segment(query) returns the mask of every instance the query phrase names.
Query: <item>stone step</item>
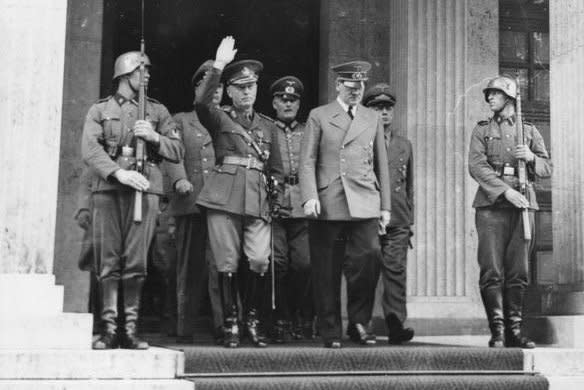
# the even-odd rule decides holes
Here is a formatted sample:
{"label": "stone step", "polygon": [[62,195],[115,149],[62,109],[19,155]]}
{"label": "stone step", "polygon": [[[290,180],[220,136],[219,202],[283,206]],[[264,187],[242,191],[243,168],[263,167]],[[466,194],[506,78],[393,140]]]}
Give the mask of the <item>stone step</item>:
{"label": "stone step", "polygon": [[549,383],[549,390],[580,390],[584,389],[584,376],[550,376],[546,378]]}
{"label": "stone step", "polygon": [[150,349],[142,351],[120,349],[103,351],[85,350],[25,350],[0,350],[0,380],[21,379],[111,379],[163,379],[174,378],[184,372],[184,355],[180,352],[162,348],[151,347]]}
{"label": "stone step", "polygon": [[537,348],[532,350],[524,350],[525,357],[524,360],[524,369],[535,371],[547,376],[571,376],[575,377],[579,376],[584,377],[584,348],[577,349],[561,348]]}
{"label": "stone step", "polygon": [[0,324],[0,351],[18,349],[24,350],[45,349],[71,349],[86,350],[91,349],[93,318],[92,314],[82,313],[62,313],[53,315],[38,317],[21,316],[17,317],[1,317]]}
{"label": "stone step", "polygon": [[185,380],[169,379],[159,379],[157,380],[28,380],[24,381],[12,380],[0,380],[0,390],[195,390],[194,383]]}
{"label": "stone step", "polygon": [[55,286],[55,276],[51,274],[0,274],[0,319],[23,316],[40,317],[60,314],[63,310],[63,297],[64,291],[63,286]]}

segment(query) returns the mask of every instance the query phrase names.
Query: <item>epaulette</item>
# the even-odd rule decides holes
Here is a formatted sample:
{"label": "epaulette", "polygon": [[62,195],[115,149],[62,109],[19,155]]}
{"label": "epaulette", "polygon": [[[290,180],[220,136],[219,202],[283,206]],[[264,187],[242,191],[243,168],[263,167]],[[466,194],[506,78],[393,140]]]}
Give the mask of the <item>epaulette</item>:
{"label": "epaulette", "polygon": [[477,124],[481,126],[485,126],[489,124],[489,121],[487,120],[480,120],[482,121],[478,121]]}
{"label": "epaulette", "polygon": [[273,123],[277,122],[272,118],[264,114],[257,112],[256,112],[259,116]]}
{"label": "epaulette", "polygon": [[111,96],[113,95],[109,95],[109,96],[100,99],[95,102],[96,104],[98,103],[102,103],[106,102],[113,97]]}
{"label": "epaulette", "polygon": [[158,104],[162,104],[162,103],[155,99],[150,97],[147,97],[148,101],[154,103]]}

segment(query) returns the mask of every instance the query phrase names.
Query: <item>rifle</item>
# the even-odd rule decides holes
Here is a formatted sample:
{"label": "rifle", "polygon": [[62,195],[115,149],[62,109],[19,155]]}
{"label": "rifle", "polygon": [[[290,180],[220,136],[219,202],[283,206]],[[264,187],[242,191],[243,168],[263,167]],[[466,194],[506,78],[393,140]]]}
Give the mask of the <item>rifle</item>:
{"label": "rifle", "polygon": [[[516,109],[516,120],[517,142],[521,145],[525,144],[521,103],[520,86],[519,79],[517,76],[516,81],[517,86]],[[518,170],[519,192],[529,200],[529,195],[527,189],[528,182],[526,164],[524,160],[520,159],[518,162]],[[531,240],[531,228],[529,218],[529,212],[527,207],[522,210],[522,217],[524,237],[525,240]]]}
{"label": "rifle", "polygon": [[[144,29],[144,0],[141,0],[141,31],[140,54],[140,67],[139,65],[140,78],[138,108],[137,120],[145,120],[146,116],[146,98],[145,71],[145,52]],[[144,175],[144,168],[147,157],[147,154],[145,146],[145,141],[140,138],[136,138],[136,171]],[[142,220],[142,191],[136,189],[135,193],[133,217],[133,222],[139,224]]]}

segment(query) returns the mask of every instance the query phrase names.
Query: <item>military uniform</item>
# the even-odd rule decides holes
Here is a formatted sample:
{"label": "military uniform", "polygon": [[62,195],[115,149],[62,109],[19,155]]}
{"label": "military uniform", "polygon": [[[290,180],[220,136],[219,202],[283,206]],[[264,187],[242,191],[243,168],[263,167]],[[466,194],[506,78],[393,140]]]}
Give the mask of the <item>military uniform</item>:
{"label": "military uniform", "polygon": [[[176,114],[174,118],[178,129],[181,134],[185,148],[185,156],[184,161],[178,164],[167,164],[172,189],[169,213],[175,217],[177,250],[178,254],[176,270],[177,274],[178,336],[191,336],[196,317],[209,286],[209,270],[207,262],[207,256],[212,260],[212,255],[207,248],[207,224],[205,212],[196,205],[196,200],[203,187],[205,180],[213,169],[215,162],[215,155],[210,135],[200,122],[195,111]],[[181,179],[188,180],[193,186],[193,191],[185,196],[174,192],[175,184]]]}
{"label": "military uniform", "polygon": [[[326,347],[339,348],[341,338],[340,283],[343,270],[347,281],[347,308],[349,320],[348,332],[352,339],[368,344],[375,341],[363,330],[371,320],[376,280],[376,268],[379,262],[380,248],[377,232],[381,210],[391,210],[387,154],[384,146],[383,129],[376,112],[358,104],[353,120],[338,97],[336,101],[314,109],[310,112],[302,144],[300,172],[299,178],[303,204],[314,199],[319,200],[321,211],[318,219],[311,219],[309,223],[310,250],[319,330]],[[337,66],[338,79],[360,83],[366,79],[365,73],[371,67],[359,62]],[[336,239],[342,235],[347,237],[343,256],[333,256],[333,249]]]}
{"label": "military uniform", "polygon": [[[235,275],[241,258],[245,255],[249,261],[252,273],[246,283],[248,297],[244,297],[247,330],[252,333],[257,330],[259,303],[264,292],[265,279],[262,275],[266,270],[270,253],[270,202],[267,189],[267,179],[271,176],[282,182],[283,172],[276,129],[272,122],[256,112],[249,119],[232,107],[215,107],[212,102],[213,95],[220,83],[222,71],[213,67],[204,78],[201,97],[196,96],[195,107],[201,121],[212,137],[216,158],[216,165],[205,181],[204,186],[198,197],[197,204],[207,209],[208,226],[210,243],[220,277],[226,334],[225,343],[229,348],[239,345],[239,334],[232,338],[237,331],[237,280]],[[256,75],[261,69],[261,63],[249,60],[230,64],[223,72],[228,85],[243,80],[257,81]],[[251,335],[255,345],[264,346],[264,342],[258,343],[257,337]]]}
{"label": "military uniform", "polygon": [[159,211],[159,196],[163,193],[161,172],[158,165],[162,159],[178,162],[183,154],[182,143],[175,129],[175,125],[167,109],[154,99],[148,99],[146,106],[146,119],[150,121],[160,140],[157,146],[147,142],[148,160],[144,168],[144,176],[149,180],[150,186],[143,196],[142,210],[143,220],[139,225],[133,222],[134,195],[135,191],[117,181],[112,174],[123,167],[131,168],[132,159],[121,155],[123,145],[134,146],[135,142],[132,130],[138,114],[138,103],[134,100],[128,100],[119,93],[99,101],[90,108],[84,123],[82,145],[82,156],[94,174],[91,186],[93,193],[93,231],[94,255],[98,277],[102,286],[103,302],[102,318],[105,333],[113,335],[116,330],[115,319],[117,315],[117,287],[120,280],[124,283],[124,299],[127,336],[135,334],[140,300],[140,295],[146,274],[148,250],[155,232],[157,215]]}
{"label": "military uniform", "polygon": [[[478,259],[480,270],[480,278],[479,285],[492,333],[495,337],[503,328],[503,321],[508,344],[512,334],[519,334],[522,316],[523,295],[528,282],[528,258],[533,243],[523,238],[522,209],[516,207],[505,198],[505,190],[518,188],[517,166],[518,162],[513,153],[517,144],[523,143],[517,137],[515,117],[505,118],[496,113],[492,118],[478,123],[472,133],[469,151],[469,172],[479,185],[473,204],[476,211],[476,226],[479,240]],[[526,163],[528,175],[527,198],[529,202],[529,223],[532,233],[534,229],[534,211],[539,209],[532,182],[537,177],[549,177],[553,169],[541,135],[532,124],[524,122],[524,142],[535,155],[534,161]],[[493,84],[496,78],[485,91],[486,97],[489,89],[499,89],[514,99],[514,92]],[[497,341],[492,339],[491,346]]]}

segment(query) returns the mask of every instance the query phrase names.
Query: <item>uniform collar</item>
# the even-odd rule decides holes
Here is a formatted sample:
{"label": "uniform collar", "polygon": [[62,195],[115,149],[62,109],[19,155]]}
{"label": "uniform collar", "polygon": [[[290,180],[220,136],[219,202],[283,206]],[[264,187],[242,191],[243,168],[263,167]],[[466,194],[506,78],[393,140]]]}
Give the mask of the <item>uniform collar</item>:
{"label": "uniform collar", "polygon": [[507,118],[505,118],[498,114],[496,114],[493,118],[499,125],[503,123],[503,122],[507,122],[511,126],[515,124],[516,119],[516,115],[514,114],[510,116]]}
{"label": "uniform collar", "polygon": [[124,96],[118,92],[116,92],[115,96],[114,94],[114,99],[118,104],[120,106],[124,105],[126,102],[130,102],[136,105],[138,104],[136,100],[134,99],[129,99]]}
{"label": "uniform collar", "polygon": [[276,125],[282,129],[284,129],[288,128],[292,130],[294,130],[298,124],[299,123],[295,120],[289,123],[286,123],[280,120],[276,119],[275,121]]}

